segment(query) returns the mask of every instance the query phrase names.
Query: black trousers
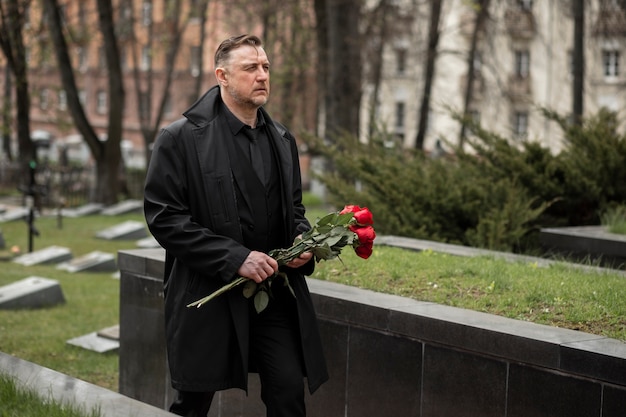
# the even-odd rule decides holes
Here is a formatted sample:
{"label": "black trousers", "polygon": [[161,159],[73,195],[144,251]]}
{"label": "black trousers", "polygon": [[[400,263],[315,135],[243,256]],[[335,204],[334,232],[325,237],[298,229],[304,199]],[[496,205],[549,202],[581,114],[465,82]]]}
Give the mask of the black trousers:
{"label": "black trousers", "polygon": [[[261,381],[261,397],[266,407],[267,417],[302,417],[306,415],[304,400],[304,368],[294,299],[287,289],[277,288],[267,308],[258,315],[251,304],[250,323],[250,359],[256,366]],[[178,415],[189,417],[206,417],[215,392],[195,392],[179,391],[177,398],[169,410]]]}

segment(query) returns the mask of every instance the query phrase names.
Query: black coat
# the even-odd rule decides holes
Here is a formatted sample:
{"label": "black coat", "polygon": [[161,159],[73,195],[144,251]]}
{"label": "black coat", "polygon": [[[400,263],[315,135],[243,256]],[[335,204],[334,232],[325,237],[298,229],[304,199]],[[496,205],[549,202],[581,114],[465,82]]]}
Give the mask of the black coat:
{"label": "black coat", "polygon": [[[229,158],[228,141],[233,137],[220,112],[223,105],[217,87],[213,87],[186,112],[182,119],[161,130],[155,143],[147,173],[144,196],[145,215],[150,232],[166,251],[164,284],[167,349],[173,387],[180,390],[195,391],[214,391],[231,388],[247,389],[249,338],[248,300],[243,297],[241,288],[236,288],[212,300],[199,308],[186,308],[188,304],[213,292],[236,277],[238,269],[250,251],[243,244],[242,228],[255,226],[243,223],[238,208],[236,195],[249,195],[237,164]],[[310,228],[301,199],[302,195],[300,170],[295,139],[286,129],[272,121],[265,111],[261,109],[268,126],[268,135],[274,143],[283,193],[283,214],[286,224],[284,241],[291,243],[297,235]],[[314,263],[310,262],[301,268],[287,270],[297,301],[297,310],[307,377],[311,394],[328,378],[315,313],[304,275],[312,273]],[[236,194],[236,183],[241,193]]]}

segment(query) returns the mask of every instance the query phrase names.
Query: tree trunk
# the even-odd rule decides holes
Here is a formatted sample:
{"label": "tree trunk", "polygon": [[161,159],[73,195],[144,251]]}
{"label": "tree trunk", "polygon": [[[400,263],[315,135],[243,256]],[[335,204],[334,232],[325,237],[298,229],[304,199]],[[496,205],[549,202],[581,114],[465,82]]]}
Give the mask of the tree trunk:
{"label": "tree trunk", "polygon": [[98,0],[98,10],[109,73],[109,124],[106,141],[101,141],[85,115],[84,109],[79,99],[78,92],[65,38],[57,0],[44,0],[44,5],[47,11],[49,27],[56,54],[63,85],[67,95],[68,106],[76,127],[86,142],[96,163],[96,187],[93,197],[94,201],[110,204],[117,202],[120,185],[118,176],[121,159],[121,151],[120,147],[122,127],[122,119],[124,99],[119,52],[117,46],[112,18],[112,8],[110,0]]}
{"label": "tree trunk", "polygon": [[473,97],[474,82],[476,77],[475,66],[475,62],[477,51],[479,37],[484,31],[484,27],[488,16],[490,4],[490,0],[479,0],[479,8],[476,12],[476,15],[474,29],[472,35],[470,49],[467,59],[467,65],[468,71],[466,88],[464,97],[463,112],[463,119],[461,123],[461,129],[459,137],[459,149],[462,150],[466,137],[466,125],[465,120],[469,117],[470,111],[470,107]]}
{"label": "tree trunk", "polygon": [[12,83],[10,66],[7,64],[5,68],[4,95],[4,102],[2,110],[2,122],[3,126],[1,136],[2,134],[2,149],[8,161],[12,161],[13,157],[11,147],[11,107]]}
{"label": "tree trunk", "polygon": [[[360,109],[362,69],[361,60],[361,44],[359,32],[359,17],[361,9],[361,0],[324,0],[325,6],[323,17],[326,21],[318,27],[318,36],[324,37],[325,52],[321,51],[326,57],[325,80],[326,80],[324,109],[325,119],[325,138],[331,138],[336,134],[347,133],[357,137],[359,128],[359,113]],[[321,34],[322,27],[327,29]],[[318,26],[320,21],[318,15]]]}
{"label": "tree trunk", "polygon": [[[189,10],[190,15],[181,19],[181,0],[167,3],[168,8],[163,23],[167,30],[162,33],[154,33],[154,24],[150,23],[148,40],[151,51],[155,51],[154,44],[165,50],[165,67],[164,71],[165,77],[164,83],[157,85],[154,81],[155,73],[152,66],[145,71],[140,71],[139,58],[139,51],[140,45],[134,31],[134,18],[131,19],[131,39],[133,46],[133,67],[134,88],[137,99],[140,128],[144,141],[145,150],[147,157],[160,127],[165,107],[169,98],[175,64],[180,47],[183,32],[191,16],[196,10]],[[152,104],[157,93],[161,93],[156,110],[153,114]],[[205,11],[208,6],[208,0],[202,6]]]}
{"label": "tree trunk", "polygon": [[584,68],[585,64],[584,53],[584,0],[573,0],[572,4],[574,20],[574,37],[573,60],[573,91],[572,102],[573,106],[572,110],[574,123],[581,124],[583,114],[584,86]]}
{"label": "tree trunk", "polygon": [[437,51],[440,32],[439,27],[443,0],[431,0],[430,21],[429,25],[428,46],[427,57],[424,69],[424,87],[418,120],[418,129],[415,144],[415,149],[423,150],[426,132],[428,128],[428,118],[430,110],[431,93],[435,75],[435,65],[438,53]]}
{"label": "tree trunk", "polygon": [[372,54],[367,58],[370,62],[371,72],[370,81],[372,85],[372,91],[368,105],[369,117],[367,129],[369,138],[373,135],[377,124],[377,115],[376,110],[378,106],[379,102],[380,87],[382,82],[383,67],[384,59],[383,55],[388,38],[388,34],[389,30],[388,25],[388,17],[390,6],[387,0],[381,0],[372,17],[372,23],[368,26],[367,39],[370,39],[370,43],[374,43]]}
{"label": "tree trunk", "polygon": [[30,97],[28,76],[26,64],[26,52],[23,37],[24,15],[24,5],[15,0],[9,0],[4,3],[0,9],[1,24],[0,29],[0,45],[7,60],[8,67],[12,70],[15,79],[17,136],[19,153],[18,157],[24,173],[23,178],[27,178],[30,161],[36,158],[36,151],[30,135]]}
{"label": "tree trunk", "polygon": [[102,36],[107,63],[108,73],[108,90],[109,102],[107,139],[104,145],[104,153],[101,159],[97,161],[97,194],[102,197],[102,202],[109,204],[117,202],[120,189],[127,187],[121,183],[125,181],[120,144],[122,139],[123,129],[122,121],[123,117],[125,96],[119,50],[115,33],[111,0],[97,0],[100,29]]}

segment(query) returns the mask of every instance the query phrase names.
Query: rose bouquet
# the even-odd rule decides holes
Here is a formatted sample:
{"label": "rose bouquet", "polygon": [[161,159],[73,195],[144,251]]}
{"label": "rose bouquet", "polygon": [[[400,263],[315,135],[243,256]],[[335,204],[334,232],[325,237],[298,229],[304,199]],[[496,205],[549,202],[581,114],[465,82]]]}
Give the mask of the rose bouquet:
{"label": "rose bouquet", "polygon": [[[285,265],[305,252],[311,252],[316,262],[338,258],[343,248],[350,245],[359,257],[365,259],[369,258],[373,251],[373,243],[376,236],[373,226],[373,216],[368,208],[362,208],[356,205],[346,205],[343,210],[327,214],[316,222],[311,229],[300,236],[290,248],[276,249],[269,252],[270,256],[277,260],[279,266]],[[254,297],[254,304],[257,312],[263,311],[269,303],[272,283],[277,276],[282,277],[284,283],[294,295],[287,276],[284,272],[280,272],[259,284],[247,278],[239,277],[211,294],[188,305],[187,307],[201,307],[204,303],[244,283],[243,294],[246,298]]]}

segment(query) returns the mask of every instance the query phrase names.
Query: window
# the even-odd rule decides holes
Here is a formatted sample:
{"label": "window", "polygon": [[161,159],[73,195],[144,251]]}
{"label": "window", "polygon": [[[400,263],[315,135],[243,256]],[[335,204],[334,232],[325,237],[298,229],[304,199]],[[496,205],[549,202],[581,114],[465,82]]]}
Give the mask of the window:
{"label": "window", "polygon": [[173,113],[173,107],[172,98],[170,94],[167,94],[165,101],[163,112],[163,114],[167,116],[171,116]]}
{"label": "window", "polygon": [[530,54],[528,50],[519,50],[515,52],[515,75],[520,78],[524,78],[528,77],[529,73],[530,59]]}
{"label": "window", "polygon": [[45,110],[48,108],[49,100],[49,91],[47,88],[43,88],[40,92],[39,102],[39,106],[41,110]]}
{"label": "window", "polygon": [[604,50],[602,53],[603,71],[605,77],[619,77],[619,60],[620,56],[619,51],[615,50]]}
{"label": "window", "polygon": [[200,74],[201,52],[201,48],[198,46],[192,46],[190,49],[190,72],[193,77],[198,77]]}
{"label": "window", "polygon": [[78,14],[77,12],[79,24],[83,28],[87,28],[88,24],[87,19],[86,7],[84,2],[79,2],[78,7]]}
{"label": "window", "polygon": [[128,70],[129,68],[127,52],[127,48],[123,46],[120,46],[119,51],[120,65],[122,70]]}
{"label": "window", "polygon": [[98,68],[104,71],[107,67],[107,61],[105,48],[102,46],[98,48]]}
{"label": "window", "polygon": [[396,68],[397,74],[404,74],[406,70],[406,62],[407,50],[403,48],[401,49],[397,49],[396,52]]}
{"label": "window", "polygon": [[81,89],[80,91],[79,89],[78,96],[79,100],[82,106],[85,106],[87,102],[87,94],[85,90]]}
{"label": "window", "polygon": [[24,28],[30,28],[31,24],[30,25],[31,19],[31,10],[30,5],[25,5],[24,8],[23,12]]}
{"label": "window", "polygon": [[481,70],[482,66],[482,55],[480,51],[476,51],[474,56],[473,59],[473,63],[474,69],[477,73],[478,72]]}
{"label": "window", "polygon": [[87,67],[87,57],[86,48],[82,47],[78,47],[74,50],[76,51],[76,56],[78,68],[78,70],[82,72],[86,71]]}
{"label": "window", "polygon": [[520,10],[529,11],[533,10],[532,9],[532,0],[517,0],[517,4]]}
{"label": "window", "polygon": [[395,119],[395,128],[397,132],[403,132],[404,130],[405,108],[405,103],[403,102],[397,102],[396,104]]}
{"label": "window", "polygon": [[526,137],[528,130],[528,113],[526,112],[519,111],[514,113],[513,122],[513,132],[515,136],[520,137]]}
{"label": "window", "polygon": [[143,48],[142,46],[141,57],[140,68],[142,71],[146,71],[150,70],[151,66],[151,50],[149,46],[144,46]]}
{"label": "window", "polygon": [[151,1],[143,1],[142,6],[142,24],[145,26],[150,26],[152,22],[152,5]]}
{"label": "window", "polygon": [[97,93],[97,98],[96,111],[100,114],[105,114],[107,110],[107,94],[104,90],[99,90]]}
{"label": "window", "polygon": [[58,93],[58,110],[63,111],[67,110],[67,95],[65,90],[60,90]]}

